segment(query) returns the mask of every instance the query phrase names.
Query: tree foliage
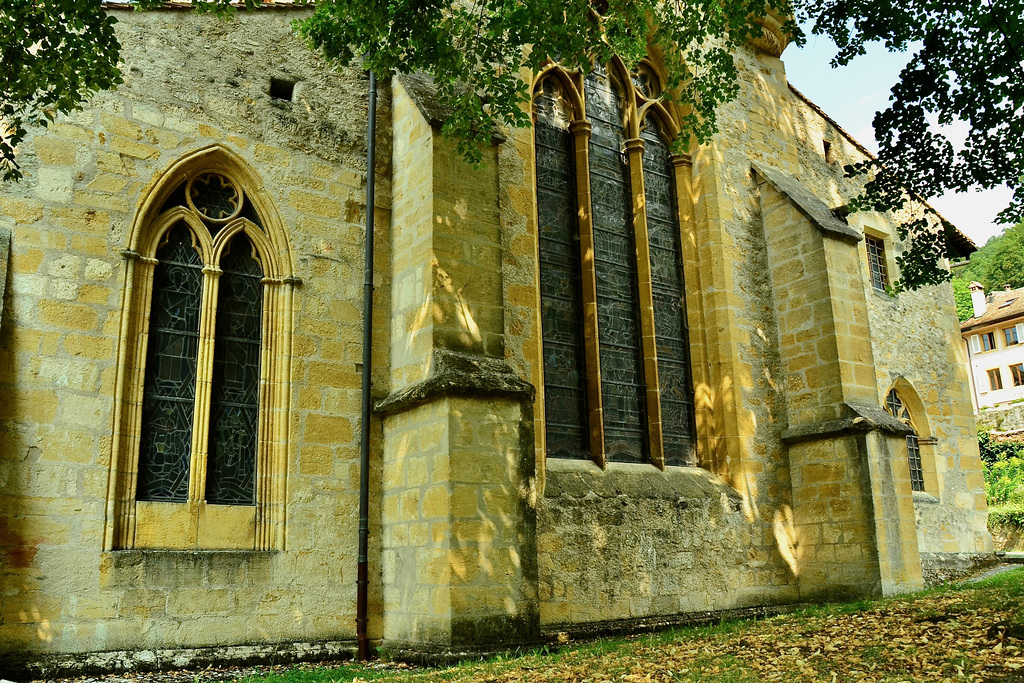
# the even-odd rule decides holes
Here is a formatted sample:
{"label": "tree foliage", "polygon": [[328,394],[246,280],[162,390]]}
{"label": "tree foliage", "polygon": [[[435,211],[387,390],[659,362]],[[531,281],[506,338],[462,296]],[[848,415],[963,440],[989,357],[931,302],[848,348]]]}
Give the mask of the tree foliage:
{"label": "tree foliage", "polygon": [[970,263],[958,273],[958,277],[968,282],[977,281],[983,285],[986,291],[1001,290],[1007,285],[1013,288],[1024,287],[1024,221],[1016,226],[1006,229],[999,235],[993,237],[979,250],[971,255]]}
{"label": "tree foliage", "polygon": [[313,16],[297,26],[313,47],[336,64],[347,65],[359,59],[364,67],[383,74],[423,71],[431,74],[440,96],[453,110],[444,131],[459,140],[459,149],[471,162],[480,160],[480,147],[488,144],[495,126],[529,126],[528,93],[522,72],[537,71],[551,55],[567,68],[587,71],[617,55],[632,69],[652,48],[662,54],[669,77],[665,96],[684,106],[684,130],[704,142],[717,130],[716,108],[738,94],[738,73],[731,54],[736,46],[761,34],[761,27],[749,17],[764,17],[768,11],[786,11],[785,0],[585,0],[474,0],[467,2],[440,0],[334,0],[318,2]]}
{"label": "tree foliage", "polygon": [[969,290],[969,281],[958,275],[954,275],[951,280],[952,287],[958,318],[962,322],[973,316],[973,307],[971,294]]}
{"label": "tree foliage", "polygon": [[115,21],[100,8],[100,3],[77,0],[0,0],[0,134],[0,178],[6,181],[19,179],[21,174],[15,158],[15,148],[25,138],[27,127],[51,122],[56,114],[74,111],[84,99],[95,92],[116,86],[122,81],[117,66],[120,50],[113,28]]}
{"label": "tree foliage", "polygon": [[[864,193],[850,207],[856,209],[899,210],[948,191],[963,192],[971,188],[991,188],[1006,183],[1014,192],[1011,205],[1000,213],[999,220],[1010,224],[1024,220],[1024,24],[1024,0],[963,0],[953,3],[930,0],[905,0],[897,4],[878,0],[821,0],[805,3],[801,17],[813,21],[813,33],[831,36],[840,49],[832,64],[845,64],[865,52],[866,44],[879,40],[890,50],[916,50],[893,89],[889,107],[875,116],[874,125],[879,157],[847,168],[849,174],[868,176]],[[917,216],[901,224],[901,237],[911,236],[908,252],[900,260],[905,288],[937,282],[945,276],[936,265],[949,251],[944,236],[953,226],[931,224]],[[961,149],[932,124],[949,125],[958,122],[968,125],[968,134]]]}
{"label": "tree foliage", "polygon": [[[469,160],[477,161],[495,126],[528,126],[525,70],[536,70],[551,56],[567,68],[587,70],[616,54],[632,67],[651,50],[662,54],[670,79],[663,96],[681,105],[683,132],[679,145],[707,141],[717,130],[716,109],[738,95],[738,71],[733,57],[736,47],[763,31],[754,19],[774,13],[811,25],[813,33],[830,36],[840,47],[833,64],[844,64],[864,53],[867,44],[880,40],[889,50],[916,50],[893,90],[889,108],[874,117],[879,157],[846,168],[848,174],[865,177],[865,189],[849,208],[896,212],[907,248],[898,259],[902,274],[897,290],[946,281],[943,258],[952,255],[948,235],[954,228],[923,209],[922,201],[947,191],[1007,184],[1015,191],[1012,203],[1000,216],[1007,223],[1024,219],[1024,67],[1022,63],[1024,0],[964,0],[953,4],[932,0],[680,0],[298,0],[316,5],[313,15],[296,26],[309,44],[336,65],[359,64],[382,75],[418,71],[429,73],[452,112],[444,128]],[[0,20],[17,28],[3,36],[1,114],[13,132],[0,142],[7,177],[17,177],[13,148],[24,136],[24,126],[73,109],[91,92],[117,84],[117,42],[112,33],[113,18],[104,17],[97,3],[77,0],[0,0]],[[960,149],[931,124],[965,123],[970,131]],[[191,0],[196,8],[229,14],[235,10],[230,0]],[[796,21],[783,26],[798,44],[804,39]],[[158,6],[163,0],[136,0],[140,10]],[[242,0],[245,9],[259,6],[259,0]]]}

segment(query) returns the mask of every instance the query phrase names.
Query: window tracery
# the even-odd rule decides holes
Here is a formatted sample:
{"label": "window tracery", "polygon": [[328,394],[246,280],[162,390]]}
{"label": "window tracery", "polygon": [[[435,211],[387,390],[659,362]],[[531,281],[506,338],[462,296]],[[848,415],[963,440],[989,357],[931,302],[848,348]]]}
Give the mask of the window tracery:
{"label": "window tracery", "polygon": [[925,489],[919,438],[909,410],[896,389],[891,389],[887,395],[885,405],[887,412],[915,430],[906,436],[907,451],[912,490],[922,493]]}
{"label": "window tracery", "polygon": [[602,466],[606,461],[652,462],[658,466],[696,464],[693,397],[685,310],[679,210],[675,195],[676,171],[680,158],[670,152],[670,116],[655,99],[660,92],[660,80],[647,62],[631,74],[615,61],[581,76],[550,68],[535,89],[535,148],[536,152],[541,320],[543,353],[545,450],[548,457],[589,457]]}
{"label": "window tracery", "polygon": [[284,493],[288,392],[287,387],[292,289],[298,281],[291,276],[287,242],[265,195],[242,163],[217,146],[180,161],[151,192],[134,226],[125,255],[128,261],[118,381],[118,404],[108,505],[107,549],[140,547],[269,549],[283,547]]}

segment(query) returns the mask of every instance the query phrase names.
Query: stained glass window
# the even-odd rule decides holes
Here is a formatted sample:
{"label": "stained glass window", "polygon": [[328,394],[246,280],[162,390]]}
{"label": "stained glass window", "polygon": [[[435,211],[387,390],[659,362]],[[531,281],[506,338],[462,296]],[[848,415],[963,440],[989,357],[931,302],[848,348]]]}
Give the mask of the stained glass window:
{"label": "stained glass window", "polygon": [[[602,439],[604,462],[648,462],[664,453],[666,465],[687,466],[696,464],[694,412],[674,163],[669,148],[654,119],[642,126],[645,154],[634,154],[642,147],[626,140],[628,130],[635,130],[636,101],[658,97],[660,80],[647,63],[634,73],[616,78],[600,64],[575,86],[548,77],[537,96],[535,137],[539,239],[539,256],[547,457],[586,458],[595,447],[587,438]],[[571,125],[570,99],[579,84],[589,127]],[[597,318],[583,317],[584,284],[595,287]],[[650,246],[651,286],[638,280],[648,265],[639,261],[638,244]],[[596,425],[586,399],[593,400],[599,377],[602,423]],[[582,139],[588,139],[588,168],[573,168],[580,158],[574,154]],[[650,432],[648,401],[658,396],[660,423]],[[646,197],[633,195],[642,171]],[[652,366],[656,351],[659,387],[647,387],[655,376]],[[585,351],[596,338],[599,354],[593,359]],[[589,206],[580,206],[579,201],[589,188]],[[593,244],[593,252],[581,253],[581,232],[583,245]],[[644,339],[643,333],[653,325],[653,339]],[[646,220],[634,221],[634,212],[641,212]]]}
{"label": "stained glass window", "polygon": [[604,69],[596,69],[586,76],[585,99],[587,114],[592,126],[590,145],[590,174],[596,274],[602,398],[606,458],[610,461],[642,462],[648,459],[639,301],[632,215],[632,194],[628,167],[623,151],[623,108],[620,96]]}
{"label": "stained glass window", "polygon": [[144,427],[140,446],[137,491],[137,500],[183,502],[187,499],[190,465],[202,283],[202,260],[193,243],[193,235],[185,225],[179,224],[171,229],[156,256],[159,262],[155,267],[142,412]]}
{"label": "stained glass window", "polygon": [[576,216],[576,191],[573,138],[568,129],[571,116],[556,84],[548,78],[537,101],[537,123],[535,128],[543,359],[546,450],[549,457],[564,458],[587,458],[586,399],[586,372],[583,357],[583,332],[581,286],[580,242]]}
{"label": "stained glass window", "polygon": [[242,192],[227,178],[220,173],[208,172],[195,177],[188,185],[188,199],[194,209],[206,219],[211,221],[220,222],[226,221],[238,215],[241,210],[243,201]]}
{"label": "stained glass window", "polygon": [[[906,440],[911,481],[913,491],[925,491],[919,439],[916,432],[907,435]],[[895,417],[913,428],[910,412],[895,389],[888,393],[886,400],[886,410]]]}
{"label": "stained glass window", "polygon": [[216,336],[213,368],[208,460],[206,480],[206,501],[217,504],[252,505],[255,501],[254,479],[257,441],[257,422],[259,406],[259,392],[263,275],[260,265],[254,258],[251,242],[243,233],[234,237],[222,259],[216,315]]}
{"label": "stained glass window", "polygon": [[688,336],[684,303],[684,287],[679,225],[673,173],[669,147],[660,136],[658,122],[650,116],[641,136],[645,144],[643,160],[648,234],[651,263],[653,300],[665,465],[695,465],[695,434],[693,422],[693,394],[691,386]]}

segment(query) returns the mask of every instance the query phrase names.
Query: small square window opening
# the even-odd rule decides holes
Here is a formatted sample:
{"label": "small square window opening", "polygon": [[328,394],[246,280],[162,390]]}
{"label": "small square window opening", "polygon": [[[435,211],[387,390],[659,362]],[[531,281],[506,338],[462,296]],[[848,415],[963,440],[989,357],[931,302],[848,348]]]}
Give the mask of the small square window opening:
{"label": "small square window opening", "polygon": [[275,78],[271,78],[269,93],[272,98],[285,101],[293,101],[296,82],[291,80]]}

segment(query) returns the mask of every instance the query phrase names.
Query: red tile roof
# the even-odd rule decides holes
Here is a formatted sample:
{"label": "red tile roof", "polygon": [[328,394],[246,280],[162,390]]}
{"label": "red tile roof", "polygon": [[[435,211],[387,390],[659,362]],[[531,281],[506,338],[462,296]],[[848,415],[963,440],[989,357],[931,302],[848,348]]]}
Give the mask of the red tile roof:
{"label": "red tile roof", "polygon": [[985,313],[981,316],[969,318],[961,323],[962,333],[970,330],[1016,318],[1024,318],[1024,287],[1007,291],[1003,290],[990,292],[986,298],[987,305]]}

